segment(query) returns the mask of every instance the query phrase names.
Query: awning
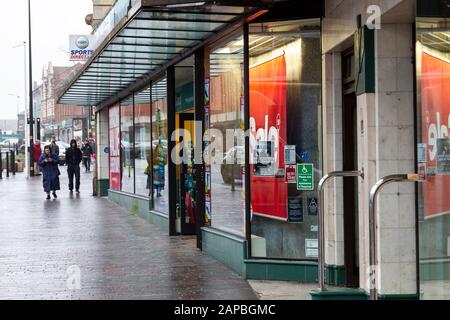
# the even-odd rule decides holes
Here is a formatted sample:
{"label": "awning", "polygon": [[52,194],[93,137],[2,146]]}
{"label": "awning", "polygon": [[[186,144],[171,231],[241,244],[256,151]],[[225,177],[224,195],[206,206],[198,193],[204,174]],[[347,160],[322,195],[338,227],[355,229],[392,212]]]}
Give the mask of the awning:
{"label": "awning", "polygon": [[90,59],[76,77],[63,91],[58,100],[59,104],[65,104],[87,106],[98,106],[125,91],[132,85],[164,70],[164,68],[174,63],[182,57],[193,52],[208,40],[224,30],[243,21],[247,18],[256,16],[264,12],[261,7],[243,5],[246,3],[262,3],[258,1],[240,1],[241,5],[237,5],[235,1],[206,1],[195,3],[181,3],[184,1],[165,1],[168,5],[147,5],[151,3],[162,3],[163,1],[142,0],[139,9],[133,8],[129,13],[130,17],[126,17],[105,40],[97,51],[96,55]]}

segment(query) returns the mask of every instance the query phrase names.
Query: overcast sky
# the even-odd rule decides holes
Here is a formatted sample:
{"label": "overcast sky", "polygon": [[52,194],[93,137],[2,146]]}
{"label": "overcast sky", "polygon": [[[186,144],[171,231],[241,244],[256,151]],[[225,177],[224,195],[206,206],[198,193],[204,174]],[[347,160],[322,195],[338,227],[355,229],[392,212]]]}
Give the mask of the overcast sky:
{"label": "overcast sky", "polygon": [[[92,0],[31,0],[32,17],[33,77],[35,81],[41,82],[42,68],[48,61],[52,61],[55,66],[67,66],[74,65],[69,61],[68,48],[68,34],[87,34],[91,33],[91,27],[85,24],[84,20],[86,15],[92,12]],[[28,40],[27,0],[1,1],[2,17],[0,21],[1,38],[0,47],[0,62],[1,66],[0,89],[0,119],[16,119],[17,107],[17,98],[8,95],[11,94],[20,95],[20,110],[24,110],[24,62],[23,47],[12,48]]]}

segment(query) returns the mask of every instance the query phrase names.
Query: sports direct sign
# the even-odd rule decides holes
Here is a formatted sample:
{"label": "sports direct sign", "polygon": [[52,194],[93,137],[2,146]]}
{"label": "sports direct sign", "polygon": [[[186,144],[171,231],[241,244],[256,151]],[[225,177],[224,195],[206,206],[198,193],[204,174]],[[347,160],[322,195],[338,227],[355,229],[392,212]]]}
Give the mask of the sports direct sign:
{"label": "sports direct sign", "polygon": [[94,54],[95,50],[94,45],[95,45],[94,36],[90,35],[69,35],[69,41],[70,61],[83,62],[87,61]]}

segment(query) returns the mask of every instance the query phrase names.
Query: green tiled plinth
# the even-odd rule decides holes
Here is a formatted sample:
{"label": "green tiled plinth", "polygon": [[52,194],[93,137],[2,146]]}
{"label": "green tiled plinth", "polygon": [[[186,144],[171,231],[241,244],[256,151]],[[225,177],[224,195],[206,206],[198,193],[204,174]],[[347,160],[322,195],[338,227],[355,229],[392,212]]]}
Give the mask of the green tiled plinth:
{"label": "green tiled plinth", "polygon": [[103,180],[98,180],[98,196],[101,197],[107,197],[108,195],[108,191],[110,187],[110,180],[108,179],[101,179]]}
{"label": "green tiled plinth", "polygon": [[169,229],[169,223],[168,216],[155,212],[149,210],[150,206],[150,199],[148,198],[138,196],[120,192],[113,190],[109,190],[108,195],[109,200],[128,210],[132,214],[137,216],[155,225],[159,226],[161,230],[168,231]]}
{"label": "green tiled plinth", "polygon": [[293,281],[308,283],[312,283],[317,282],[317,262],[293,261],[263,259],[248,259],[247,252],[247,241],[242,237],[236,236],[220,230],[206,227],[202,229],[203,239],[203,250],[204,252],[220,261],[247,279],[256,280]]}
{"label": "green tiled plinth", "polygon": [[347,289],[343,288],[343,289],[324,291],[322,292],[318,290],[314,290],[310,292],[312,300],[341,300],[339,301],[346,300],[369,300],[369,296],[364,290],[360,289]]}

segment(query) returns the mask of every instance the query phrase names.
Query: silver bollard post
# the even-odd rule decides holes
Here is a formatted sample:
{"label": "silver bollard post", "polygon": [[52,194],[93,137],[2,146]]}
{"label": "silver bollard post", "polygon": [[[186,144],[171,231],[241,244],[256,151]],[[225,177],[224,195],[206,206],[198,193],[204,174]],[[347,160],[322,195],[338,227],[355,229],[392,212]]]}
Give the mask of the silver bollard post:
{"label": "silver bollard post", "polygon": [[336,172],[331,172],[323,177],[319,183],[319,242],[318,272],[319,284],[319,290],[323,292],[327,290],[325,284],[325,227],[324,229],[325,223],[324,194],[324,188],[326,184],[330,179],[338,177],[359,177],[364,178],[364,173],[361,171],[334,171]]}
{"label": "silver bollard post", "polygon": [[414,173],[415,174],[402,174],[390,175],[385,177],[378,181],[376,185],[371,189],[369,201],[369,234],[370,256],[370,268],[371,272],[370,277],[370,296],[371,300],[378,300],[378,292],[376,284],[376,276],[377,278],[376,268],[378,263],[377,258],[377,223],[376,204],[377,196],[384,186],[391,183],[396,182],[419,182],[419,175]]}

